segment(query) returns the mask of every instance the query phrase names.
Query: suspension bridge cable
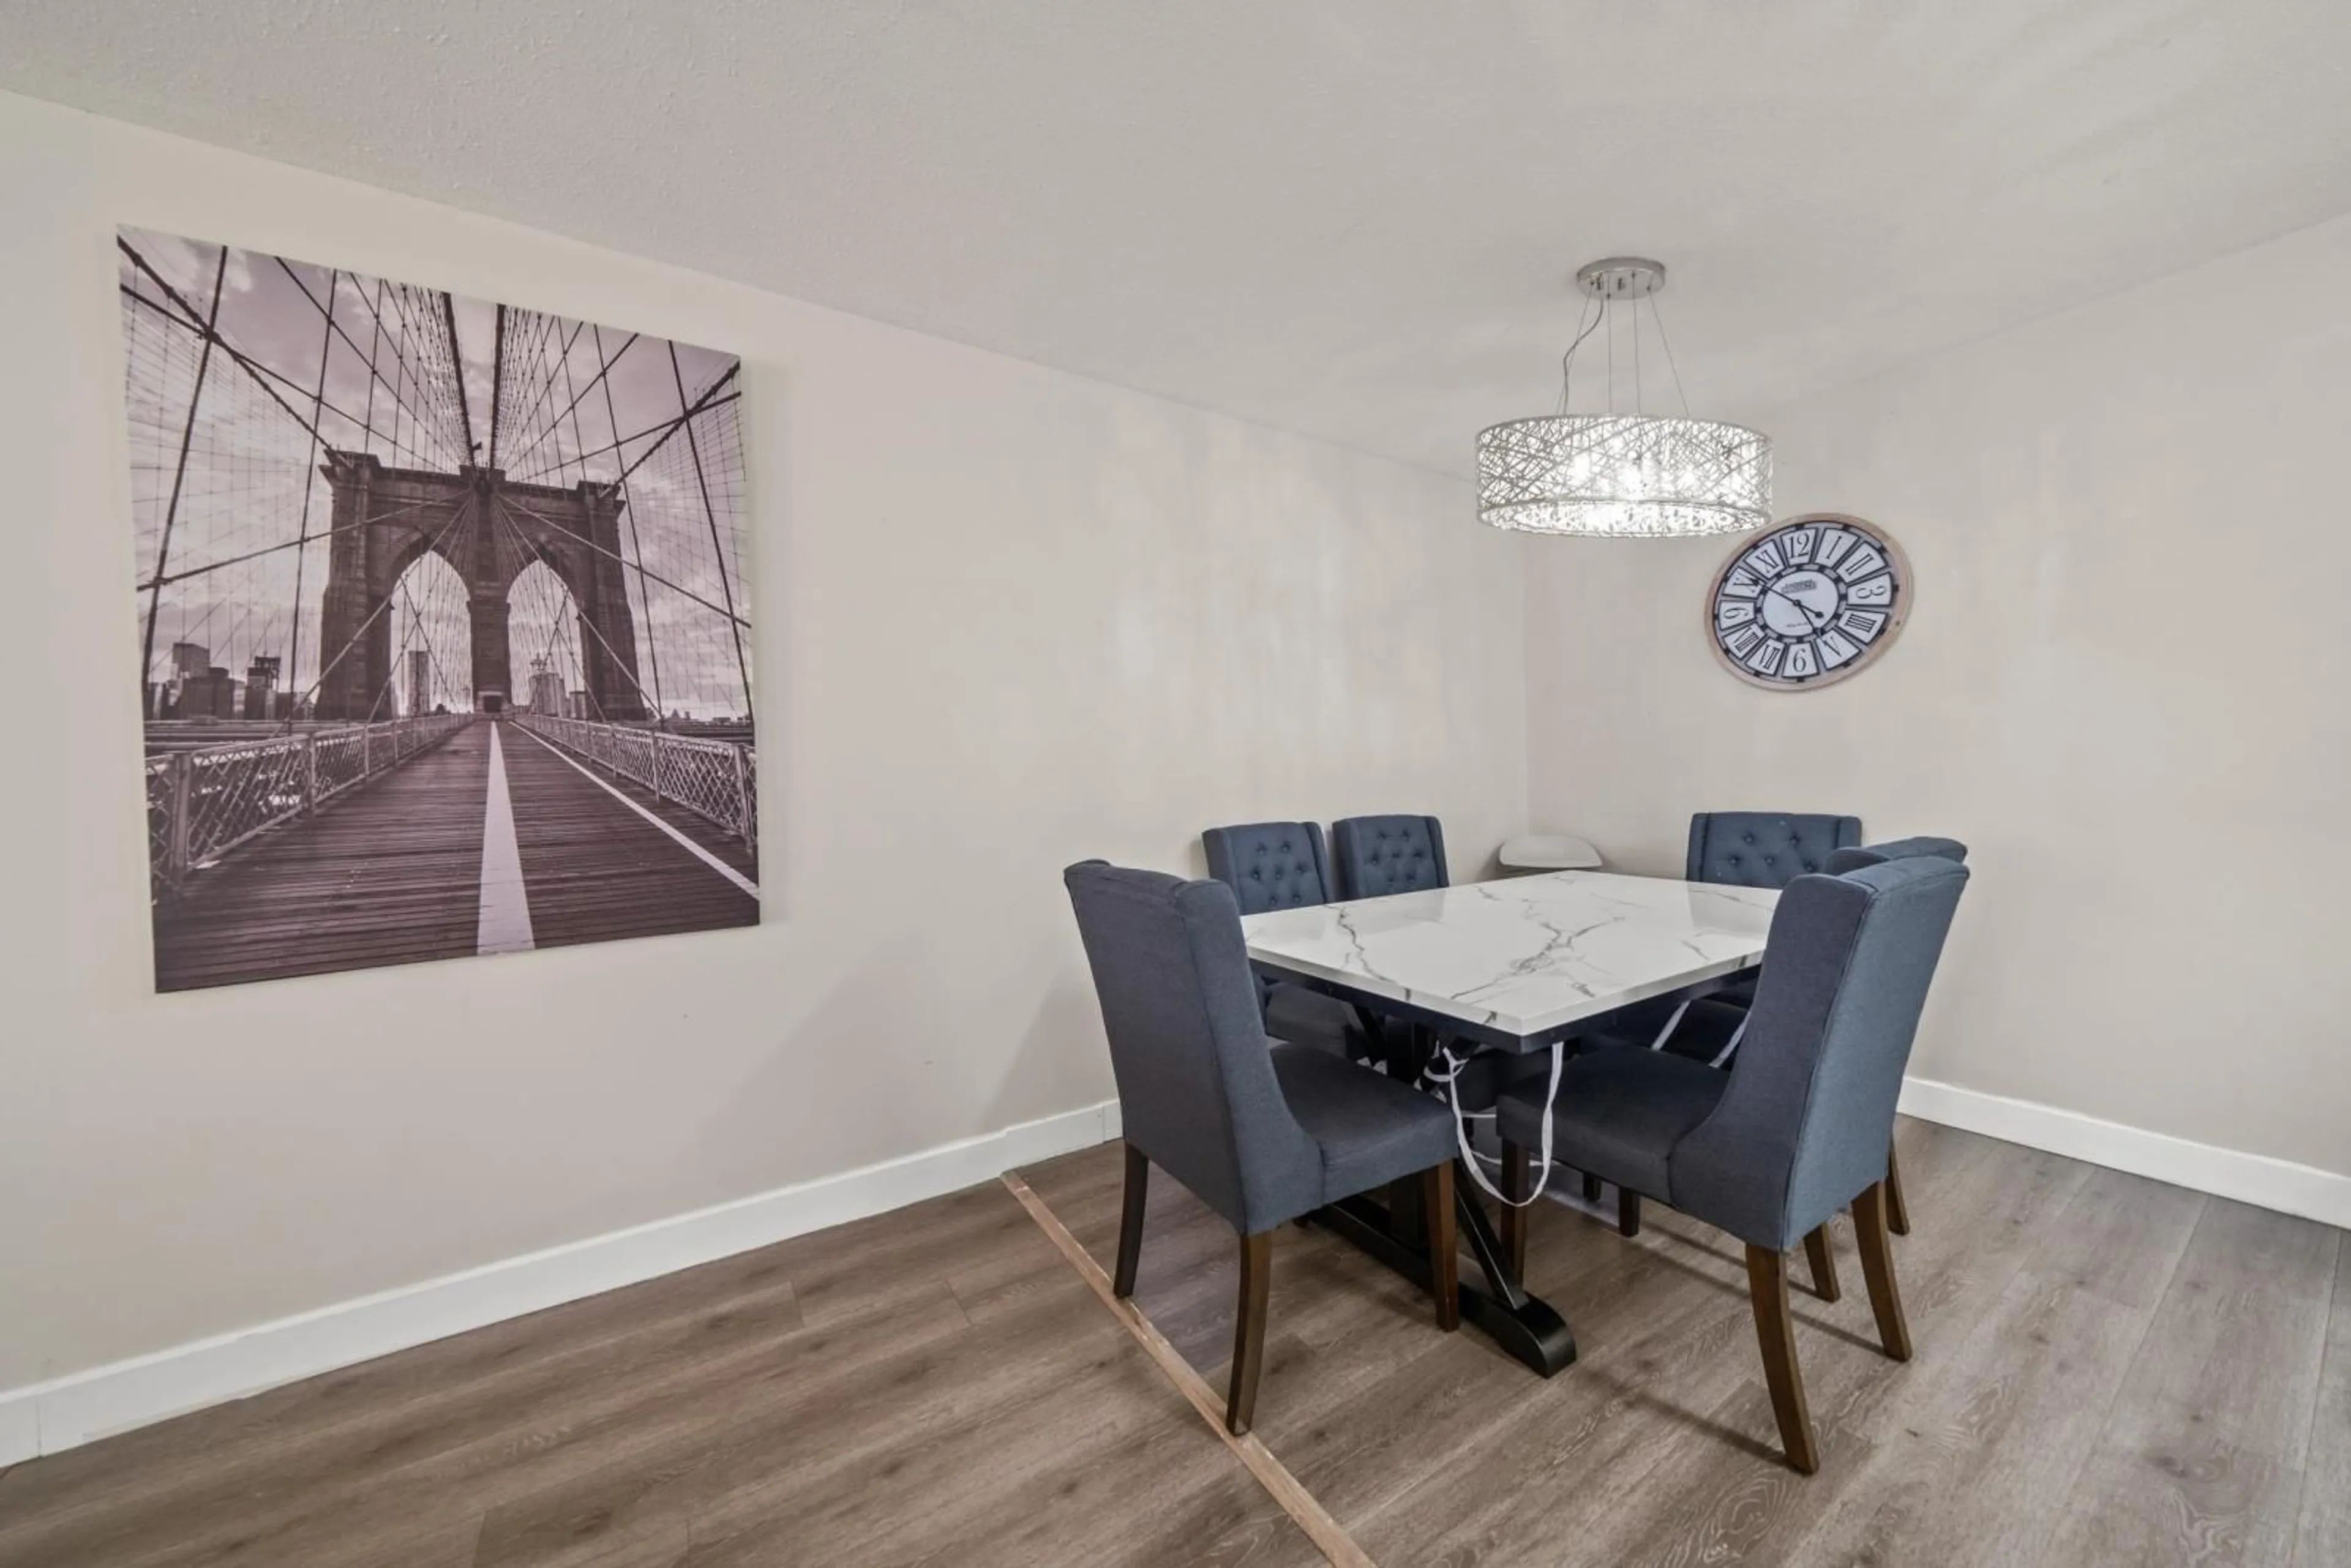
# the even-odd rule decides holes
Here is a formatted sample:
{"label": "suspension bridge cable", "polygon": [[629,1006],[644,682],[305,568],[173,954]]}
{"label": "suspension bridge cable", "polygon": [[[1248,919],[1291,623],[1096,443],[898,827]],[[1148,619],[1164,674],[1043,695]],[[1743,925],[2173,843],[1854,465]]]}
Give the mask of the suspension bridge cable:
{"label": "suspension bridge cable", "polygon": [[[687,428],[693,417],[712,406],[717,389],[732,380],[740,369],[738,362],[728,368],[684,413],[667,423],[663,434],[622,472],[620,478],[625,480],[652,457],[681,429]],[[674,357],[674,343],[670,348]],[[681,386],[681,403],[684,399]]]}
{"label": "suspension bridge cable", "polygon": [[[687,589],[665,577],[639,568],[646,577],[716,614],[724,616],[737,627],[748,627],[751,623],[735,612]],[[508,497],[503,497],[505,504],[542,524],[569,531],[561,521]],[[591,550],[627,567],[625,558],[589,538],[579,537],[578,541]]]}
{"label": "suspension bridge cable", "polygon": [[[300,620],[298,611],[301,600],[308,538],[308,517],[317,471],[316,455],[324,444],[316,440],[305,465],[305,481],[297,549],[294,601],[297,612],[292,621],[291,642],[287,660],[287,677],[289,684],[298,672]],[[321,339],[319,368],[314,402],[322,403],[331,349],[334,325],[333,315],[339,291],[339,273],[330,271],[325,329]],[[290,704],[286,724],[290,733],[292,721]],[[274,687],[270,698],[276,700]]]}
{"label": "suspension bridge cable", "polygon": [[[308,287],[287,262],[281,257],[272,257],[277,264],[313,308],[319,310],[322,316],[328,317],[329,320],[329,329],[341,338],[356,355],[360,351],[355,341],[350,338],[349,334],[333,326],[331,319],[331,306],[322,306],[310,292]],[[349,423],[357,423],[350,420],[349,414],[340,415]],[[371,361],[371,369],[372,373],[372,365]],[[361,303],[365,303],[363,296]],[[423,423],[421,419],[417,423]]]}
{"label": "suspension bridge cable", "polygon": [[451,380],[454,384],[465,444],[462,461],[469,465],[473,461],[474,454],[470,412],[467,406],[461,363],[456,361],[456,329],[453,298],[444,289],[439,295],[451,357]]}
{"label": "suspension bridge cable", "polygon": [[735,615],[733,596],[706,478],[702,466],[698,440],[691,423],[697,410],[688,402],[674,342],[669,343],[669,356],[697,482],[734,639],[735,651],[747,705],[751,684],[740,631],[740,621]]}
{"label": "suspension bridge cable", "polygon": [[[217,260],[204,341],[190,401],[170,500],[163,519],[155,575],[159,580],[168,565],[170,543],[185,477],[188,455],[214,339],[214,328],[225,289],[227,251],[224,246]],[[149,710],[145,684],[152,674],[152,652],[156,622],[161,602],[161,582],[151,591],[144,632],[141,669],[141,712]]]}
{"label": "suspension bridge cable", "polygon": [[[638,340],[640,334],[632,333],[609,361],[602,360],[601,346],[601,329],[598,329],[600,367],[597,377],[581,389],[571,403],[564,412],[565,416],[576,412],[579,400],[596,389],[599,384],[604,384],[609,401],[610,390],[606,378],[611,371]],[[528,455],[538,444],[535,440],[530,446],[517,453],[517,460]],[[546,439],[543,432],[538,440]]]}
{"label": "suspension bridge cable", "polygon": [[[646,582],[643,549],[638,529],[636,511],[629,497],[625,474],[615,485],[629,526],[632,548],[637,557],[639,599],[643,608],[647,655],[654,685],[656,723],[666,726],[667,710],[662,700],[659,656],[653,632],[651,598]],[[609,426],[617,436],[617,414],[608,374],[612,361],[604,360],[600,327],[594,329],[594,341],[600,363],[596,382],[602,382]],[[629,344],[624,344],[621,352],[625,352]],[[632,333],[630,345],[636,340]]]}

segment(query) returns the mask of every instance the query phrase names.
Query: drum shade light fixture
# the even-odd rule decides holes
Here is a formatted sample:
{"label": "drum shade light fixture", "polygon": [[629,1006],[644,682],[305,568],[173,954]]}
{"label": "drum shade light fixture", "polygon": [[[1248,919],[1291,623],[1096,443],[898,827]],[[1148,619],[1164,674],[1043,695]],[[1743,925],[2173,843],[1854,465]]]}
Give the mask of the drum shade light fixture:
{"label": "drum shade light fixture", "polygon": [[[1482,520],[1499,528],[1545,534],[1661,538],[1714,535],[1750,530],[1770,520],[1771,496],[1771,443],[1764,434],[1738,425],[1690,418],[1655,298],[1665,285],[1666,268],[1655,260],[1616,256],[1578,269],[1576,282],[1590,300],[1562,362],[1562,386],[1556,413],[1492,425],[1478,435],[1479,511]],[[1647,414],[1643,407],[1641,308],[1646,304],[1682,410],[1680,418]],[[1606,412],[1572,413],[1570,397],[1577,352],[1598,333],[1608,359]],[[1618,411],[1619,352],[1629,356],[1631,412]]]}

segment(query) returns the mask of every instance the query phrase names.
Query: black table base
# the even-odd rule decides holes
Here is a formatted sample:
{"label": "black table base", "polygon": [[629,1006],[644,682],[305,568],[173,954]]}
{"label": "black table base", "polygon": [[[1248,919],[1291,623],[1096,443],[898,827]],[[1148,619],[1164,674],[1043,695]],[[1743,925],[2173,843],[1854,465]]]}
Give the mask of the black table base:
{"label": "black table base", "polygon": [[[1470,1177],[1457,1158],[1455,1192],[1460,1233],[1486,1281],[1484,1288],[1465,1280],[1458,1287],[1462,1319],[1489,1334],[1510,1355],[1547,1378],[1573,1364],[1578,1354],[1573,1333],[1561,1314],[1548,1303],[1530,1294],[1510,1270],[1487,1213],[1471,1195]],[[1426,1289],[1432,1277],[1415,1184],[1400,1184],[1390,1204],[1359,1196],[1317,1211],[1313,1218],[1381,1262]]]}
{"label": "black table base", "polygon": [[[1462,1160],[1455,1159],[1455,1189],[1461,1239],[1476,1258],[1485,1287],[1464,1281],[1458,1287],[1461,1317],[1494,1338],[1508,1353],[1546,1378],[1554,1375],[1577,1359],[1576,1341],[1561,1312],[1526,1291],[1505,1260],[1497,1237]],[[1604,1029],[1660,998],[1625,1005],[1537,1036],[1520,1037],[1477,1026],[1414,1005],[1363,996],[1330,982],[1257,959],[1259,974],[1342,997],[1356,1009],[1364,1034],[1394,1082],[1416,1084],[1441,1045],[1449,1044],[1530,1054],[1578,1034]],[[1392,1186],[1385,1202],[1361,1196],[1316,1211],[1314,1218],[1426,1290],[1431,1274],[1416,1182]],[[1734,974],[1691,983],[1662,998],[1696,998],[1719,989],[1740,977]]]}

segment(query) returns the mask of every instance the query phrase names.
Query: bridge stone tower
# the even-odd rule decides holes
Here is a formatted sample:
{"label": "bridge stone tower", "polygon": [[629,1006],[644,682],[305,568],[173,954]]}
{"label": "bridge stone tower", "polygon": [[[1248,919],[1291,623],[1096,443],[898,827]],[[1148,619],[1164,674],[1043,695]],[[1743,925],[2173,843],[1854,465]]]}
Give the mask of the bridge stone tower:
{"label": "bridge stone tower", "polygon": [[465,584],[469,596],[473,697],[478,707],[490,694],[509,704],[516,700],[508,638],[509,591],[516,578],[535,559],[548,564],[567,586],[580,622],[580,658],[592,716],[623,722],[649,717],[638,678],[632,612],[626,592],[619,533],[618,486],[584,480],[569,488],[512,482],[498,469],[465,466],[455,475],[386,467],[373,455],[329,450],[320,471],[332,486],[332,534],[321,617],[323,658],[332,662],[319,684],[315,715],[321,718],[355,720],[393,717],[392,596],[403,572],[428,549],[440,553]]}

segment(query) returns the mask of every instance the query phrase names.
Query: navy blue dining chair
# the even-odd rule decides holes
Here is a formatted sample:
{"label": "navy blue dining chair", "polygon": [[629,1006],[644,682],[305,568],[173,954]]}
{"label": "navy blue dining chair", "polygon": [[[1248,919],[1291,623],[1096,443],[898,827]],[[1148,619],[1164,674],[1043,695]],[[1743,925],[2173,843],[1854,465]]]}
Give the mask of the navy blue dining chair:
{"label": "navy blue dining chair", "polygon": [[1240,1238],[1239,1296],[1226,1423],[1236,1436],[1249,1429],[1260,1372],[1269,1291],[1271,1232],[1285,1221],[1363,1192],[1417,1176],[1427,1225],[1431,1294],[1439,1328],[1458,1326],[1453,1119],[1437,1100],[1327,1052],[1268,1040],[1233,892],[1219,881],[1193,881],[1090,860],[1063,873],[1100,1002],[1121,1103],[1125,1158],[1123,1203],[1113,1287],[1118,1297],[1132,1296],[1139,1264],[1149,1168],[1157,1164],[1235,1228]]}
{"label": "navy blue dining chair", "polygon": [[1717,811],[1692,814],[1686,857],[1686,880],[1714,884],[1783,888],[1797,876],[1822,871],[1833,852],[1861,843],[1863,826],[1858,817],[1815,813]]}
{"label": "navy blue dining chair", "polygon": [[1924,857],[1939,858],[1964,864],[1970,852],[1967,843],[1949,837],[1923,835],[1870,844],[1839,848],[1831,853],[1823,869],[1834,875],[1893,860]]}
{"label": "navy blue dining chair", "polygon": [[1347,901],[1447,887],[1449,883],[1442,828],[1437,817],[1419,815],[1380,815],[1344,819],[1332,823],[1331,842],[1332,867],[1339,900]]}
{"label": "navy blue dining chair", "polygon": [[[1702,811],[1689,819],[1684,879],[1691,883],[1780,889],[1796,877],[1825,870],[1830,855],[1860,842],[1864,825],[1858,817],[1824,813]],[[1719,1066],[1733,1044],[1756,990],[1754,974],[1735,977],[1702,999],[1667,998],[1629,1009],[1585,1041],[1587,1050],[1635,1042]],[[1639,1233],[1638,1197],[1619,1189],[1618,1228],[1628,1237]],[[1598,1202],[1600,1180],[1587,1173],[1582,1185],[1586,1202]]]}
{"label": "navy blue dining chair", "polygon": [[[1824,868],[1835,875],[1889,861],[1923,857],[1943,859],[1960,865],[1966,862],[1970,849],[1963,841],[1942,836],[1917,836],[1870,845],[1841,848],[1832,853]],[[1888,1226],[1893,1234],[1907,1237],[1911,1232],[1911,1221],[1900,1173],[1897,1151],[1889,1144],[1886,1184]]]}
{"label": "navy blue dining chair", "polygon": [[[1747,1003],[1717,996],[1695,1001],[1674,1035],[1683,1052],[1719,1064],[1740,1041],[1750,1011]],[[1873,844],[1840,847],[1829,852],[1821,869],[1834,875],[1895,860],[1930,857],[1964,864],[1970,851],[1965,842],[1949,837],[1922,835]],[[1895,1235],[1909,1236],[1911,1225],[1896,1154],[1889,1148],[1886,1186],[1889,1228]],[[1829,1287],[1834,1290],[1833,1264],[1823,1256],[1814,1258],[1815,1271],[1828,1270]]]}
{"label": "navy blue dining chair", "polygon": [[[1884,1187],[1896,1101],[1922,1008],[1969,871],[1951,860],[1927,855],[1795,879],[1782,894],[1770,928],[1761,978],[1744,1041],[1727,1072],[1663,1051],[1614,1048],[1569,1061],[1548,1112],[1556,1158],[1727,1230],[1745,1244],[1750,1300],[1776,1420],[1790,1466],[1810,1475],[1819,1459],[1792,1336],[1785,1269],[1788,1249],[1802,1240],[1817,1266],[1827,1251],[1824,1228],[1840,1209],[1852,1207],[1865,1278],[1885,1354],[1907,1361],[1911,1350],[1893,1269]],[[1530,1145],[1540,1144],[1546,1108],[1542,1093],[1522,1085],[1499,1102],[1506,1187],[1515,1197],[1528,1191]],[[1507,1211],[1503,1237],[1513,1263],[1523,1270],[1527,1235],[1524,1210]],[[1834,1300],[1834,1287],[1814,1276],[1823,1297]]]}
{"label": "navy blue dining chair", "polygon": [[[1859,817],[1820,813],[1715,811],[1692,814],[1686,854],[1685,880],[1695,883],[1775,889],[1786,887],[1797,876],[1824,870],[1830,854],[1860,842],[1864,828]],[[1744,1007],[1753,997],[1754,980],[1750,976],[1716,993],[1719,999]]]}
{"label": "navy blue dining chair", "polygon": [[[1333,892],[1322,831],[1316,823],[1302,821],[1272,821],[1209,828],[1201,836],[1209,874],[1232,890],[1242,915],[1332,902]],[[1259,993],[1267,1030],[1274,1038],[1359,1060],[1373,1053],[1374,1045],[1349,1005],[1336,998],[1281,980],[1260,980]]]}
{"label": "navy blue dining chair", "polygon": [[[1822,813],[1717,811],[1693,813],[1689,822],[1684,879],[1691,883],[1779,889],[1798,876],[1826,870],[1831,856],[1859,843],[1864,827],[1858,817]],[[1634,1009],[1620,1018],[1596,1043],[1615,1044],[1633,1037],[1698,1060],[1712,1060],[1728,1040],[1754,993],[1755,977],[1743,975],[1687,1009],[1671,998]]]}
{"label": "navy blue dining chair", "polygon": [[[1720,1067],[1741,1041],[1752,1001],[1754,980],[1691,1002],[1674,1027],[1669,1043],[1677,1053]],[[1834,875],[1902,858],[1932,857],[1964,864],[1969,852],[1965,842],[1948,837],[1921,835],[1866,845],[1842,845],[1828,852],[1818,869]],[[1896,1155],[1889,1145],[1886,1186],[1889,1229],[1896,1235],[1909,1236],[1912,1228]],[[1619,1192],[1619,1228],[1626,1235],[1638,1234],[1638,1197]],[[1812,1260],[1815,1273],[1834,1300],[1834,1264],[1823,1244]],[[1621,1030],[1597,1039],[1603,1044],[1641,1043]],[[1819,818],[1818,822],[1851,823],[1857,837],[1859,820]],[[1653,1028],[1661,1015],[1651,1015],[1645,1022]],[[1587,1198],[1598,1197],[1587,1184]]]}

